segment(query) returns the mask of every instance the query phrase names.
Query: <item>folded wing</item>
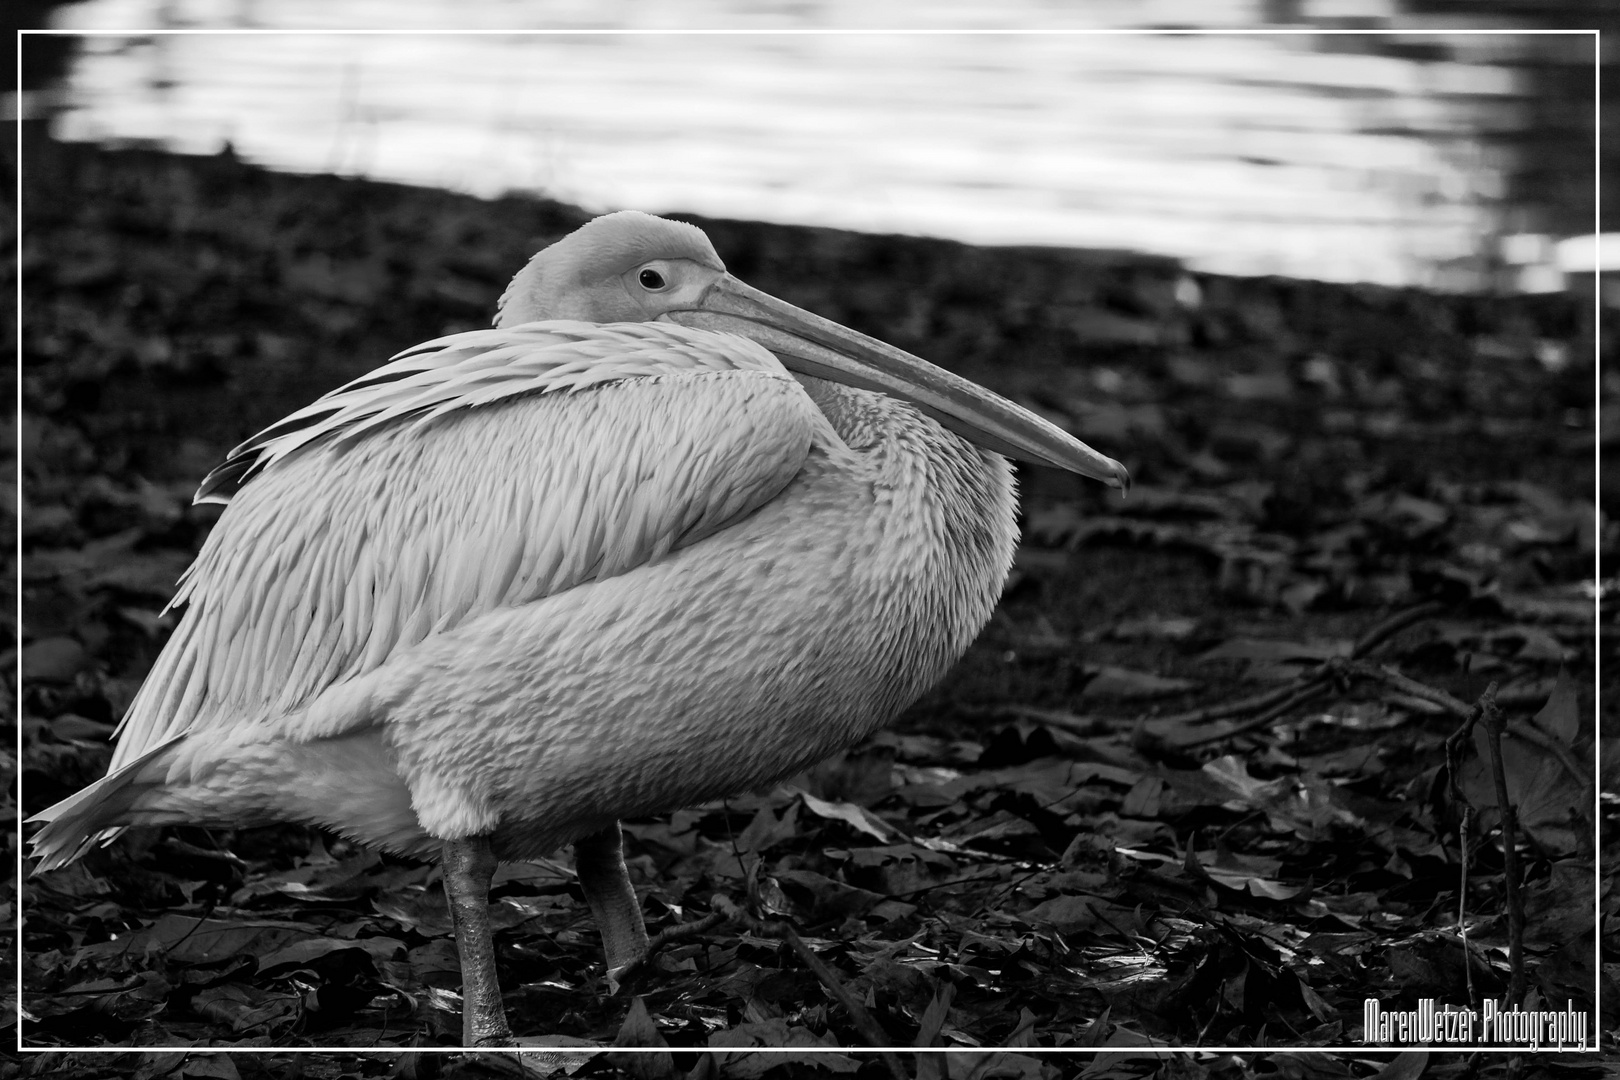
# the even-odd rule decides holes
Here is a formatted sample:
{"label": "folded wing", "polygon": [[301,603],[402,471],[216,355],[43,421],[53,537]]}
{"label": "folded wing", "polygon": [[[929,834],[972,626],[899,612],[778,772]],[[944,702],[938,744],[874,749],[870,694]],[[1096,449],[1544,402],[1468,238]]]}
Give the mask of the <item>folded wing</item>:
{"label": "folded wing", "polygon": [[[276,721],[326,691],[375,669],[402,650],[491,610],[528,603],[593,580],[619,575],[724,528],[775,498],[800,470],[815,440],[836,437],[801,388],[768,351],[743,338],[665,325],[550,322],[446,337],[411,350],[243,443],[203,484],[198,500],[230,503],[183,579],[172,606],[184,608],[181,620],[122,722],[106,790],[121,769],[187,733],[220,725],[252,725],[260,737],[275,736]],[[38,816],[50,821],[69,805],[84,820],[87,790]],[[49,847],[65,854],[88,838],[50,835]]]}

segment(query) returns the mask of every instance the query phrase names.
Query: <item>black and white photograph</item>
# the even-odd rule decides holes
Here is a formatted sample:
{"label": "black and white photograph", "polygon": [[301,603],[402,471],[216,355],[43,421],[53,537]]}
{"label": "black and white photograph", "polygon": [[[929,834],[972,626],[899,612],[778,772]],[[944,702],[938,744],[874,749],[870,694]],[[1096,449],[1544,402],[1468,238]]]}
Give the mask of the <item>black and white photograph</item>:
{"label": "black and white photograph", "polygon": [[0,1080],[570,1077],[699,1080],[1593,1078],[1620,1034],[1615,755],[1616,633],[1612,398],[1620,239],[1611,97],[1620,17],[1600,4],[1419,0],[1256,0],[908,5],[668,3],[80,0],[26,3],[15,68],[15,427],[13,694],[14,995]]}

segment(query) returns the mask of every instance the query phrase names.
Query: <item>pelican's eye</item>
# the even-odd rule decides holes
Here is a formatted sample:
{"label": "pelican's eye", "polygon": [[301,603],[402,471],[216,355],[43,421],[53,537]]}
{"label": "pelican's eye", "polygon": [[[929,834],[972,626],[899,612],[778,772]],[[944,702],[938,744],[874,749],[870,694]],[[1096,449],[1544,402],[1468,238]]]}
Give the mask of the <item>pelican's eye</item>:
{"label": "pelican's eye", "polygon": [[665,288],[667,283],[663,275],[656,270],[650,267],[641,269],[638,275],[638,281],[641,286],[653,292]]}

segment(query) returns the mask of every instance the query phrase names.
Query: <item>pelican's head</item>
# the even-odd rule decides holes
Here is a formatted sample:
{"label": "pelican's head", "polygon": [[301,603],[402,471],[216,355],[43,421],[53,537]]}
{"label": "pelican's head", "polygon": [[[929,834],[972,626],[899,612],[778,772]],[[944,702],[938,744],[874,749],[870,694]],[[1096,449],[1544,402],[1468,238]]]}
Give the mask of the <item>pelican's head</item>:
{"label": "pelican's head", "polygon": [[548,319],[572,319],[596,323],[652,321],[682,305],[694,304],[716,280],[728,276],[708,237],[698,227],[636,211],[622,211],[594,219],[541,251],[514,277],[499,302],[496,326],[507,326]]}
{"label": "pelican's head", "polygon": [[623,211],[597,218],[539,252],[514,278],[500,300],[497,327],[550,319],[573,319],[597,323],[660,320],[747,337],[767,347],[793,372],[888,394],[916,405],[950,429],[986,449],[1031,462],[1066,469],[1125,490],[1130,483],[1126,469],[1030,411],[915,356],[786,303],[745,284],[728,273],[705,234],[694,226],[634,211]]}

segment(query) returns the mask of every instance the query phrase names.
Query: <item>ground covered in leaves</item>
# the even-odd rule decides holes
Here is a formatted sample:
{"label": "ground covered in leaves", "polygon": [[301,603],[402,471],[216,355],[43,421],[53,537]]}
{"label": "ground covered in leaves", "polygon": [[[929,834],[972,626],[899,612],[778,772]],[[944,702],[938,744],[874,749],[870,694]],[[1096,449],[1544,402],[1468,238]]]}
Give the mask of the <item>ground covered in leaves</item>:
{"label": "ground covered in leaves", "polygon": [[[493,896],[501,979],[517,1034],[556,1045],[670,1046],[674,1059],[568,1058],[577,1075],[890,1075],[862,1045],[960,1048],[951,1076],[1142,1075],[1150,1048],[1359,1045],[1365,998],[1403,1009],[1426,997],[1463,1006],[1506,993],[1508,939],[1500,816],[1479,733],[1445,745],[1488,685],[1508,720],[1506,781],[1518,811],[1529,1003],[1590,1009],[1594,1000],[1594,410],[1591,328],[1570,296],[1487,298],[1187,273],[1171,262],[1123,254],[1006,249],[725,221],[701,221],[733,273],[771,293],[909,349],[1033,406],[1130,466],[1139,485],[1126,500],[1066,475],[1022,468],[1026,539],[996,618],[947,681],[871,741],[778,788],[626,825],[630,863],[652,932],[702,920],[613,992],[568,858],[503,867]],[[33,812],[102,774],[112,729],[174,622],[161,608],[217,513],[188,504],[199,478],[245,436],[420,339],[484,325],[506,279],[534,250],[584,219],[576,209],[517,197],[489,202],[401,186],[274,174],[238,162],[37,142],[24,151],[22,801]],[[25,886],[23,1040],[34,1047],[430,1047],[456,1044],[460,978],[437,871],[296,827],[223,834],[183,829],[137,835]],[[269,1075],[381,1075],[377,1058],[142,1057],[139,1077]],[[1265,1075],[1366,1076],[1381,1064],[1284,1056]],[[1212,1054],[1178,1060],[1198,1076],[1253,1076],[1256,1063]],[[392,1063],[395,1076],[510,1067],[416,1056]],[[51,1057],[54,1074],[103,1075],[113,1058]],[[769,1058],[732,1053],[757,1045],[798,1048]]]}

